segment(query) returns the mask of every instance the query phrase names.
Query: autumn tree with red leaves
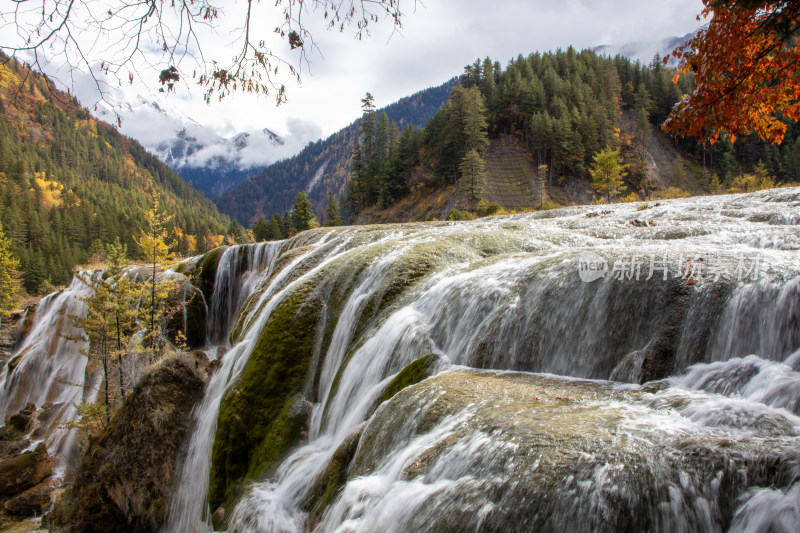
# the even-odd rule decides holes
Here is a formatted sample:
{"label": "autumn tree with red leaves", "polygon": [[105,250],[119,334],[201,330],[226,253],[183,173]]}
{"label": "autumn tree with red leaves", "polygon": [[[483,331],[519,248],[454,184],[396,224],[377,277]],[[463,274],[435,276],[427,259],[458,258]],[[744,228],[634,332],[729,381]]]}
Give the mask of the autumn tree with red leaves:
{"label": "autumn tree with red leaves", "polygon": [[695,90],[678,102],[663,125],[663,130],[680,136],[687,135],[714,143],[723,135],[735,140],[737,136],[755,132],[765,141],[780,143],[786,132],[785,119],[797,121],[800,116],[800,4],[796,0],[703,0],[706,6],[700,16],[711,21],[687,43],[672,53],[678,59],[680,72],[695,75]]}

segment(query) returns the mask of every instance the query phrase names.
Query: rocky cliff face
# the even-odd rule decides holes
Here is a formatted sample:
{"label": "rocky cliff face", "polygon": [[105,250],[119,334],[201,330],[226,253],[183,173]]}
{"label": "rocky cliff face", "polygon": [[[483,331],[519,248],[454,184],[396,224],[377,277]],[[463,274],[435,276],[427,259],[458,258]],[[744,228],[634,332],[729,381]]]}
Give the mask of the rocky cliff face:
{"label": "rocky cliff face", "polygon": [[174,480],[175,464],[189,427],[191,409],[203,394],[203,381],[193,362],[179,358],[173,358],[162,363],[152,370],[141,381],[102,435],[92,441],[82,456],[73,486],[54,512],[54,522],[62,531],[101,532],[149,532],[158,530],[164,519]]}
{"label": "rocky cliff face", "polygon": [[6,417],[5,426],[0,427],[0,526],[5,527],[8,523],[35,516],[41,516],[50,506],[50,499],[54,484],[50,477],[53,471],[53,460],[42,441],[36,446],[32,442],[40,439],[43,433],[42,423],[52,414],[52,406],[46,406],[38,411],[34,404],[29,403],[18,412]]}

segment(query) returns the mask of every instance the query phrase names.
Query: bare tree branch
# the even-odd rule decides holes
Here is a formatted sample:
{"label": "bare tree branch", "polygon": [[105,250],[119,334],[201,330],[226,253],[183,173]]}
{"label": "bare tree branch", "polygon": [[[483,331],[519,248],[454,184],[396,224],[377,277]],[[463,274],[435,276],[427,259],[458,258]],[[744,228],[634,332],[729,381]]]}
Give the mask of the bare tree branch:
{"label": "bare tree branch", "polygon": [[[125,0],[114,2],[107,0],[15,0],[0,10],[0,49],[13,57],[31,61],[33,67],[42,70],[49,65],[63,64],[74,88],[76,71],[88,72],[100,96],[96,105],[108,95],[109,83],[133,83],[141,69],[151,70],[153,84],[158,78],[168,91],[180,80],[193,79],[205,88],[204,98],[210,102],[213,97],[221,99],[235,92],[271,94],[278,104],[286,100],[286,79],[298,81],[311,51],[319,51],[308,24],[322,20],[327,29],[343,32],[352,26],[356,40],[368,37],[372,25],[383,19],[390,20],[395,32],[402,27],[401,0],[286,0],[223,2],[219,0]],[[236,51],[231,59],[218,57],[207,41],[207,37],[240,18],[230,49]],[[261,10],[270,9],[274,26],[255,17],[258,3]],[[294,59],[275,47],[282,41],[288,45]],[[421,0],[404,0],[405,4],[418,4]]]}

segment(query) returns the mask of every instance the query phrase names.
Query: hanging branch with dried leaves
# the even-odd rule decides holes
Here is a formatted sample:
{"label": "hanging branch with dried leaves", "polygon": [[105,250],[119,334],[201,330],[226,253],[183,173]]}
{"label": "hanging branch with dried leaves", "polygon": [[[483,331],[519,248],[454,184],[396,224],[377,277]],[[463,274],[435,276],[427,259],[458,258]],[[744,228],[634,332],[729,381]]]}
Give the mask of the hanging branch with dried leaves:
{"label": "hanging branch with dried leaves", "polygon": [[[61,75],[66,71],[68,79],[59,81],[72,88],[76,86],[78,72],[88,72],[102,99],[107,95],[109,81],[133,83],[143,69],[153,69],[163,90],[171,91],[181,79],[193,79],[205,88],[205,98],[209,103],[213,97],[221,99],[235,92],[271,94],[279,105],[286,100],[285,69],[289,79],[300,80],[301,66],[308,63],[306,53],[317,47],[304,18],[308,15],[321,18],[328,29],[342,32],[354,26],[356,40],[368,36],[370,27],[382,19],[390,19],[395,29],[399,29],[404,15],[400,0],[275,0],[275,34],[288,43],[290,50],[300,52],[291,59],[281,54],[263,33],[270,25],[255,21],[257,0],[244,0],[237,3],[218,0],[125,0],[110,8],[108,3],[97,0],[17,0],[0,11],[0,49],[12,57],[18,57],[41,71],[50,63],[58,64]],[[203,36],[231,22],[239,26],[226,50],[234,50],[233,58],[222,58],[214,54]],[[406,0],[406,4],[415,4],[420,0]]]}

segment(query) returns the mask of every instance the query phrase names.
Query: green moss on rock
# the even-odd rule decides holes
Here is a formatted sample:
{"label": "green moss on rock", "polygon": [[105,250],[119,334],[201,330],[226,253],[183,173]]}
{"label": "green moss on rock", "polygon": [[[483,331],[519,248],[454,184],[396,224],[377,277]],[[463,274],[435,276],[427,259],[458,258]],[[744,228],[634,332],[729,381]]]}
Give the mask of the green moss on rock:
{"label": "green moss on rock", "polygon": [[0,461],[0,497],[13,496],[33,487],[50,475],[52,468],[52,461],[48,455],[45,445],[41,442],[34,451],[25,453],[11,458]]}
{"label": "green moss on rock", "polygon": [[309,297],[312,285],[308,283],[298,288],[277,306],[263,329],[240,379],[231,387],[222,400],[213,450],[209,489],[209,500],[212,510],[235,497],[239,491],[241,481],[249,477],[260,476],[269,471],[289,449],[299,443],[302,437],[303,427],[293,409],[297,404],[295,395],[303,389],[315,344],[314,332],[324,306],[319,298]]}
{"label": "green moss on rock", "polygon": [[332,502],[346,482],[349,474],[351,464],[356,452],[364,427],[363,423],[345,438],[333,454],[328,465],[313,482],[306,496],[303,506],[304,510],[320,515],[324,512],[328,505]]}
{"label": "green moss on rock", "polygon": [[3,509],[11,515],[24,516],[41,516],[48,508],[50,504],[50,496],[53,491],[53,487],[49,480],[48,479],[12,498],[4,504]]}
{"label": "green moss on rock", "polygon": [[440,356],[436,354],[431,353],[415,360],[404,368],[395,377],[388,385],[381,400],[386,401],[390,399],[401,390],[411,385],[413,385],[431,376],[440,360]]}
{"label": "green moss on rock", "polygon": [[[433,491],[423,500],[408,503],[413,507],[397,527],[410,531],[554,531],[572,528],[577,531],[648,531],[678,525],[687,530],[727,529],[744,493],[751,487],[790,487],[795,479],[800,457],[791,425],[772,434],[726,433],[688,421],[682,426],[662,423],[665,404],[656,396],[643,390],[618,388],[609,383],[584,381],[542,375],[453,370],[403,389],[380,408],[365,427],[348,478],[351,483],[356,477],[381,475],[381,484],[415,482],[429,487],[458,477],[458,490]],[[693,498],[703,503],[702,507],[680,507],[674,516],[686,522],[662,522],[664,503],[673,493],[686,502]],[[372,495],[366,490],[363,499],[352,506],[367,523],[380,513],[381,499],[370,501]],[[685,403],[716,401],[685,391],[674,391],[660,399],[674,402],[678,412]],[[386,469],[386,457],[403,457],[403,470]],[[410,441],[424,435],[425,446],[407,447]]]}

